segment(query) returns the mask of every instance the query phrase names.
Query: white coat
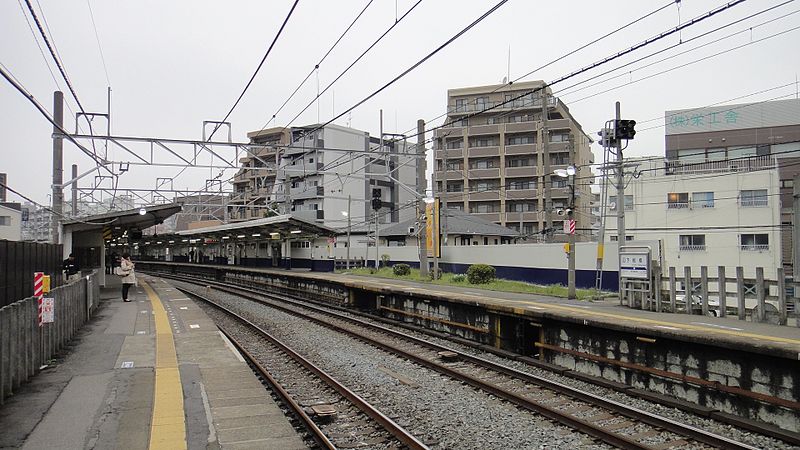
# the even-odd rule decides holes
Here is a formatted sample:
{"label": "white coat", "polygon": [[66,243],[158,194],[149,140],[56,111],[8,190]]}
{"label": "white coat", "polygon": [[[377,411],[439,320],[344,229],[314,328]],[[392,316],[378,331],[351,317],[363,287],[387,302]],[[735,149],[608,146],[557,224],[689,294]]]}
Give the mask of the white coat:
{"label": "white coat", "polygon": [[128,272],[128,275],[122,277],[120,282],[124,283],[135,284],[136,282],[135,274],[134,270],[135,264],[128,259],[121,258],[120,263],[120,267],[123,272]]}

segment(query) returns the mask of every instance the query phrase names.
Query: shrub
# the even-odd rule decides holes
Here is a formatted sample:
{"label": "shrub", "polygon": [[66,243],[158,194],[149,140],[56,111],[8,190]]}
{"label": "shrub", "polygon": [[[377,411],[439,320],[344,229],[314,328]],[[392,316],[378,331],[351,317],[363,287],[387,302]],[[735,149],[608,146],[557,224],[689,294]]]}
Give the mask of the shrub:
{"label": "shrub", "polygon": [[456,283],[461,283],[465,281],[467,277],[466,276],[465,274],[456,274],[452,276],[452,281]]}
{"label": "shrub", "polygon": [[495,268],[489,265],[483,264],[474,264],[469,267],[467,271],[467,279],[470,284],[484,284],[492,282],[495,278],[496,274]]}
{"label": "shrub", "polygon": [[381,257],[381,266],[384,267],[388,267],[388,263],[390,260],[390,255],[388,254],[382,254]]}
{"label": "shrub", "polygon": [[394,275],[401,276],[406,276],[410,274],[410,266],[407,264],[396,264],[392,266],[392,268]]}

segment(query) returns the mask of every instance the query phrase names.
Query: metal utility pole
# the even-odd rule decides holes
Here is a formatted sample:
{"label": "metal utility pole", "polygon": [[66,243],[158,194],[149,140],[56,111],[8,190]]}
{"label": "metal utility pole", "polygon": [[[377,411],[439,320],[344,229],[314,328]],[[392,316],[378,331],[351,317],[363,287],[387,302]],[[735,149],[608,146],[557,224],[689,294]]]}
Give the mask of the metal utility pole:
{"label": "metal utility pole", "polygon": [[541,145],[541,154],[544,161],[544,174],[543,178],[544,190],[545,230],[545,242],[551,242],[552,214],[552,202],[551,197],[552,183],[550,157],[548,150],[549,136],[549,132],[547,127],[548,115],[548,101],[547,97],[546,84],[543,84],[541,92],[542,104]]}
{"label": "metal utility pole", "polygon": [[423,278],[428,276],[427,245],[426,233],[422,233],[422,219],[425,215],[426,210],[424,200],[426,196],[427,184],[426,172],[425,143],[425,121],[421,119],[417,121],[417,151],[418,155],[423,155],[423,157],[417,159],[417,185],[418,201],[417,216],[419,224],[416,231],[418,236],[418,247],[420,274]]}
{"label": "metal utility pole", "polygon": [[[622,139],[616,139],[617,153],[617,219],[618,241],[619,248],[625,244],[625,214],[624,175],[622,140]],[[620,102],[616,102],[615,109],[615,127],[618,126],[621,116],[621,111]]]}
{"label": "metal utility pole", "polygon": [[[375,221],[376,225],[375,230],[375,246],[376,250],[375,265],[376,270],[380,269],[379,235],[379,226],[380,208],[375,208]],[[384,150],[383,127],[383,112],[381,108],[380,113],[379,121],[380,131],[380,142],[379,153],[382,153]],[[388,169],[389,160],[388,159],[388,153],[384,158],[384,163]],[[378,180],[376,178],[376,186]]]}
{"label": "metal utility pole", "polygon": [[53,116],[55,124],[53,128],[53,149],[52,172],[52,205],[53,215],[51,221],[51,239],[54,244],[59,244],[59,223],[62,216],[63,202],[63,139],[60,135],[63,124],[63,93],[60,91],[54,91],[54,101]]}
{"label": "metal utility pole", "polygon": [[[793,278],[795,282],[800,282],[800,175],[796,175],[793,180],[793,222],[792,233],[793,255]],[[799,296],[797,292],[795,292],[795,297]]]}
{"label": "metal utility pole", "polygon": [[[618,254],[626,242],[625,225],[625,205],[624,182],[624,169],[623,158],[622,139],[618,137],[617,127],[619,126],[621,118],[621,109],[620,102],[617,101],[615,105],[615,111],[614,134],[616,139],[617,155],[617,194],[616,198],[617,202],[617,224],[618,246]],[[624,287],[622,284],[622,277],[620,271],[619,282],[619,289],[618,287],[620,305],[623,305],[624,295]]]}
{"label": "metal utility pole", "polygon": [[435,179],[433,173],[432,175],[431,184],[433,204],[432,205],[432,218],[431,222],[432,226],[431,235],[432,239],[433,259],[433,279],[439,279],[439,260],[438,256],[439,236],[439,219],[436,206],[437,194]]}
{"label": "metal utility pole", "polygon": [[78,175],[78,168],[77,164],[72,164],[72,179],[74,180],[71,187],[72,199],[71,198],[72,208],[72,217],[76,217],[78,214],[78,179],[77,181]]}
{"label": "metal utility pole", "polygon": [[346,269],[349,270],[350,268],[350,258],[351,236],[351,195],[348,195],[347,223],[347,241],[346,258],[347,256]]}
{"label": "metal utility pole", "polygon": [[570,163],[573,168],[573,173],[571,177],[571,197],[568,217],[570,221],[570,226],[568,238],[569,246],[568,275],[568,300],[577,300],[576,289],[576,236],[575,234],[577,230],[572,229],[572,223],[575,219],[576,201],[576,196],[575,191],[577,187],[576,184],[578,169],[575,159],[575,151],[573,139],[570,139],[569,154]]}

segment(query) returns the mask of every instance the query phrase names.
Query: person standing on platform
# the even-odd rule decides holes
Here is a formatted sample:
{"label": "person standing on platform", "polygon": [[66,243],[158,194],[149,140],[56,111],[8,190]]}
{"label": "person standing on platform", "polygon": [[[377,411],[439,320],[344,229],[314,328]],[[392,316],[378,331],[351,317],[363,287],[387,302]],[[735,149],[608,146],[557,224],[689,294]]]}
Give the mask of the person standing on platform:
{"label": "person standing on platform", "polygon": [[66,283],[71,283],[78,280],[80,277],[80,268],[74,256],[74,253],[70,253],[69,257],[63,261],[63,269],[66,279]]}
{"label": "person standing on platform", "polygon": [[131,302],[128,298],[129,289],[136,281],[134,269],[135,265],[131,260],[130,254],[126,252],[121,256],[120,265],[117,269],[117,275],[121,276],[122,288],[122,297],[124,302]]}

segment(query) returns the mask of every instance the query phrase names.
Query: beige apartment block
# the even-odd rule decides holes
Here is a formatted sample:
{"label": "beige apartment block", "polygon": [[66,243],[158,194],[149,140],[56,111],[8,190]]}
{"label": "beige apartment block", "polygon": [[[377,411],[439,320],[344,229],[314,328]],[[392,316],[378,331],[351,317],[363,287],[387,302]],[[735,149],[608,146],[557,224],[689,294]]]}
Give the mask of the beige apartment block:
{"label": "beige apartment block", "polygon": [[[543,80],[517,83],[450,89],[447,96],[447,117],[444,126],[435,131],[436,146],[434,172],[436,187],[447,207],[464,211],[518,231],[523,235],[544,237],[540,232],[551,227],[554,231],[548,239],[563,240],[564,211],[571,203],[573,179],[554,176],[555,169],[565,169],[571,164],[578,169],[574,179],[575,197],[574,207],[578,240],[591,240],[591,185],[594,180],[590,169],[593,159],[590,147],[592,141],[562,102],[548,88],[542,89]],[[546,97],[546,108],[541,107]]]}

